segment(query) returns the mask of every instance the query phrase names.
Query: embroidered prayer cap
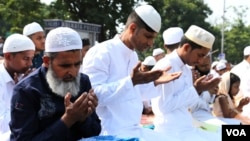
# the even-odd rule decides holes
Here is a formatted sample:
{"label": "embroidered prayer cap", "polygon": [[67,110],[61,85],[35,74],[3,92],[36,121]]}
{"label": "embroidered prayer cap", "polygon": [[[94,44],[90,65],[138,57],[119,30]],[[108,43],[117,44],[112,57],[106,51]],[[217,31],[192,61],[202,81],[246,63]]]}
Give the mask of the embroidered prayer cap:
{"label": "embroidered prayer cap", "polygon": [[47,35],[45,42],[45,52],[60,52],[65,51],[78,49],[82,49],[82,41],[79,34],[74,30],[68,27],[58,27],[56,28],[51,30]]}
{"label": "embroidered prayer cap", "polygon": [[28,36],[33,34],[37,32],[44,32],[43,27],[42,29],[41,25],[36,22],[32,22],[32,23],[25,25],[25,27],[23,29],[23,35]]}
{"label": "embroidered prayer cap", "polygon": [[155,8],[150,5],[142,5],[138,7],[135,10],[135,11],[137,14],[145,23],[146,24],[156,32],[159,32],[161,27],[161,19],[160,15],[156,10]]}
{"label": "embroidered prayer cap", "polygon": [[216,70],[220,71],[221,70],[226,69],[226,64],[223,62],[218,62],[218,64],[216,66]]}
{"label": "embroidered prayer cap", "polygon": [[150,66],[154,66],[156,63],[156,61],[154,57],[153,56],[150,56],[146,57],[142,63],[143,65]]}
{"label": "embroidered prayer cap", "polygon": [[164,50],[160,48],[157,48],[153,50],[153,54],[152,55],[154,56],[164,53]]}
{"label": "embroidered prayer cap", "polygon": [[185,36],[190,40],[195,43],[203,47],[207,48],[212,49],[213,44],[215,40],[215,39],[214,35],[202,28],[195,25],[191,25],[187,31],[185,32]]}
{"label": "embroidered prayer cap", "polygon": [[18,33],[15,33],[7,37],[7,39],[5,41],[3,48],[3,53],[19,52],[29,50],[35,50],[35,46],[32,40],[26,36]]}
{"label": "embroidered prayer cap", "polygon": [[244,56],[250,55],[250,46],[248,46],[244,48]]}
{"label": "embroidered prayer cap", "polygon": [[175,44],[180,42],[182,37],[184,33],[182,28],[178,27],[171,27],[167,29],[163,32],[163,36],[164,44],[166,45],[170,45]]}

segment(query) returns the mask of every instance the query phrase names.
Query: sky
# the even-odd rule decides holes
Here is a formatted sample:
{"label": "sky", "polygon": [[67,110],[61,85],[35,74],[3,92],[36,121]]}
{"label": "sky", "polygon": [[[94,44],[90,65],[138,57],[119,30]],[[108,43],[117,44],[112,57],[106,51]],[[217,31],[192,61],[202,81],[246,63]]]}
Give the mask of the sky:
{"label": "sky", "polygon": [[53,1],[55,0],[39,0],[43,3],[49,4]]}
{"label": "sky", "polygon": [[[237,7],[236,8],[240,9],[240,6],[245,6],[243,7],[248,8],[247,12],[245,12],[246,17],[243,19],[246,23],[246,25],[250,25],[250,1],[248,0],[204,0],[204,2],[208,4],[208,5],[211,9],[213,12],[213,14],[212,15],[208,17],[207,21],[213,25],[221,24],[223,22],[222,19],[224,3],[225,1],[225,11],[224,15],[226,19],[230,19],[232,20],[237,17],[237,16],[233,10],[232,6],[233,7]],[[41,0],[41,2],[48,4],[50,4],[51,1],[55,1],[53,0]]]}
{"label": "sky", "polygon": [[242,9],[241,6],[244,8],[248,8],[248,10],[244,13],[246,17],[242,20],[246,22],[246,25],[250,25],[250,4],[249,0],[204,0],[204,3],[208,4],[208,6],[213,12],[213,13],[207,20],[212,24],[219,24],[223,22],[222,18],[223,14],[223,9],[224,5],[222,4],[225,4],[225,11],[224,15],[226,19],[230,20],[230,19],[232,20],[237,17],[237,16],[233,10],[233,7],[235,7],[239,10]]}

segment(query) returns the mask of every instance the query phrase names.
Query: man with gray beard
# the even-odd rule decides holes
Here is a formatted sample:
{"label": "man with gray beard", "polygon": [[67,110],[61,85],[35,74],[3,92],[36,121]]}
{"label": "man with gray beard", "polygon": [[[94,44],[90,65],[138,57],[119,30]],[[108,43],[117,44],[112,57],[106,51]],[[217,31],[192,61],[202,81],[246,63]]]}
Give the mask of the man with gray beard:
{"label": "man with gray beard", "polygon": [[[57,78],[55,73],[54,72],[51,67],[51,65],[50,63],[46,76],[47,82],[49,85],[52,91],[56,94],[63,97],[68,93],[66,92],[72,92],[70,93],[74,96],[77,96],[78,90],[79,92],[80,84],[80,73],[78,73],[76,77],[71,81],[64,81],[61,79]],[[71,77],[70,75],[67,77]]]}
{"label": "man with gray beard", "polygon": [[45,54],[43,58],[43,65],[27,77],[18,83],[14,89],[11,104],[11,119],[10,123],[11,135],[11,141],[22,141],[26,140],[33,141],[76,141],[85,138],[99,135],[101,128],[99,119],[95,112],[95,109],[98,103],[98,99],[94,93],[88,75],[78,72],[82,61],[82,52],[81,54],[82,44],[81,39],[78,33],[71,28],[63,27],[58,27],[58,28],[51,30],[46,37],[45,48]]}

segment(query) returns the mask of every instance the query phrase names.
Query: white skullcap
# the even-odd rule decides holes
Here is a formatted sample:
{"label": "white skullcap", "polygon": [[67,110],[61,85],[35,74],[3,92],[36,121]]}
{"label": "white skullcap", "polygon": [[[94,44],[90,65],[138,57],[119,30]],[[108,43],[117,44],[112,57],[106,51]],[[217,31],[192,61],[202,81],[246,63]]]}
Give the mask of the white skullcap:
{"label": "white skullcap", "polygon": [[250,46],[248,46],[244,48],[244,56],[250,55]]}
{"label": "white skullcap", "polygon": [[163,32],[163,36],[164,44],[166,45],[170,45],[175,44],[180,42],[182,37],[184,33],[183,34],[183,29],[179,27],[171,27],[167,29]]}
{"label": "white skullcap", "polygon": [[156,32],[159,32],[161,27],[161,18],[159,13],[150,5],[144,5],[137,7],[135,10],[135,11],[140,18],[151,28]]}
{"label": "white skullcap", "polygon": [[36,22],[32,22],[32,23],[26,25],[23,29],[23,35],[28,36],[37,32],[43,32],[44,31],[42,27],[40,26],[41,25]]}
{"label": "white skullcap", "polygon": [[221,62],[222,62],[226,64],[227,63],[229,62],[225,59],[221,59],[221,60],[218,61]]}
{"label": "white skullcap", "polygon": [[216,70],[220,71],[221,70],[226,69],[226,64],[223,62],[218,62],[218,64],[216,66]]}
{"label": "white skullcap", "polygon": [[164,53],[164,50],[160,48],[157,48],[153,50],[153,54],[152,55],[154,56]]}
{"label": "white skullcap", "polygon": [[3,53],[18,52],[29,50],[35,50],[35,46],[32,40],[26,36],[23,35],[18,33],[16,33],[11,35],[5,40],[5,42],[3,48]]}
{"label": "white skullcap", "polygon": [[218,61],[214,61],[211,65],[211,68],[214,68],[219,62]]}
{"label": "white skullcap", "polygon": [[187,31],[185,32],[185,36],[190,40],[195,43],[203,47],[207,48],[212,49],[213,44],[215,40],[214,34],[213,36],[210,32],[209,32],[202,28],[195,25],[191,25]]}
{"label": "white skullcap", "polygon": [[154,66],[156,63],[156,61],[154,57],[153,56],[150,56],[146,57],[142,63],[143,65],[150,66]]}
{"label": "white skullcap", "polygon": [[58,27],[56,28],[51,30],[47,35],[45,42],[45,52],[60,52],[65,51],[78,49],[82,49],[82,42],[79,34],[74,30],[68,27]]}

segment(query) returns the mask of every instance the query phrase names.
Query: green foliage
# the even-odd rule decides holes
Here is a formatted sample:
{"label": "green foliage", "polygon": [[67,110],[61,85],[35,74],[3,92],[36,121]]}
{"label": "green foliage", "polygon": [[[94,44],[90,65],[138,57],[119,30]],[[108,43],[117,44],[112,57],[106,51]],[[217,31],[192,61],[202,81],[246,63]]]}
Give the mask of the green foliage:
{"label": "green foliage", "polygon": [[[250,26],[247,26],[245,23],[244,18],[247,16],[245,15],[248,9],[249,8],[241,7],[239,8],[233,7],[234,12],[236,15],[237,16],[233,19],[225,19],[225,24],[224,22],[225,27],[224,38],[224,52],[226,55],[226,59],[233,64],[236,64],[242,61],[243,59],[243,51],[245,47],[250,45],[250,39],[249,41],[250,33]],[[222,28],[222,25],[218,25],[214,26],[217,30],[217,31]],[[221,41],[221,36],[219,36],[220,38]]]}
{"label": "green foliage", "polygon": [[249,46],[250,44],[250,39],[249,41],[250,33],[250,26],[247,27],[241,23],[234,25],[233,28],[229,31],[225,32],[225,49],[226,57],[228,61],[234,64],[238,63],[243,60],[243,53],[244,47]]}
{"label": "green foliage", "polygon": [[59,5],[63,6],[62,9],[66,9],[69,13],[69,18],[72,20],[98,24],[103,26],[102,27],[102,33],[100,34],[99,41],[104,41],[104,40],[112,38],[115,34],[117,34],[116,28],[119,24],[120,23],[125,23],[126,20],[128,15],[131,11],[136,3],[136,1],[134,0],[83,0],[79,1],[63,0],[57,0],[55,5]]}
{"label": "green foliage", "polygon": [[41,1],[37,0],[24,0],[20,1],[14,0],[1,0],[0,7],[1,27],[1,34],[14,33],[22,33],[22,30],[25,25],[29,23],[34,21],[38,22],[42,24],[43,22],[43,16],[41,10],[42,9],[44,5],[39,2]]}
{"label": "green foliage", "polygon": [[[40,0],[24,0],[20,1],[14,0],[0,0],[0,35],[8,35],[14,32],[22,33],[22,29],[26,24],[34,21],[38,22],[42,25],[44,24],[43,19],[58,19],[79,21],[98,24],[102,25],[102,32],[99,38],[100,42],[111,38],[118,32],[116,28],[121,24],[125,24],[128,15],[134,7],[138,5],[141,0],[74,0],[76,1],[68,0],[57,0],[51,4],[47,5],[40,3]],[[204,20],[213,12],[202,0],[144,0],[144,2],[153,5],[160,14],[162,18],[162,27],[156,39],[153,47],[142,53],[138,53],[141,61],[147,56],[152,54],[153,48],[163,47],[163,41],[162,34],[164,30],[170,27],[177,26],[181,27],[185,32],[189,26],[193,24],[200,26],[208,30],[214,34],[216,38],[213,48],[213,50],[220,50],[213,54],[213,60],[216,60],[221,48],[221,31],[222,25],[212,25]],[[226,55],[226,59],[234,64],[240,62],[243,57],[242,53],[245,46],[250,45],[250,26],[246,26],[244,19],[248,9],[244,7],[236,8],[234,6],[233,10],[237,17],[233,19],[225,19],[226,23],[224,25],[226,26],[224,34],[224,51]]]}

